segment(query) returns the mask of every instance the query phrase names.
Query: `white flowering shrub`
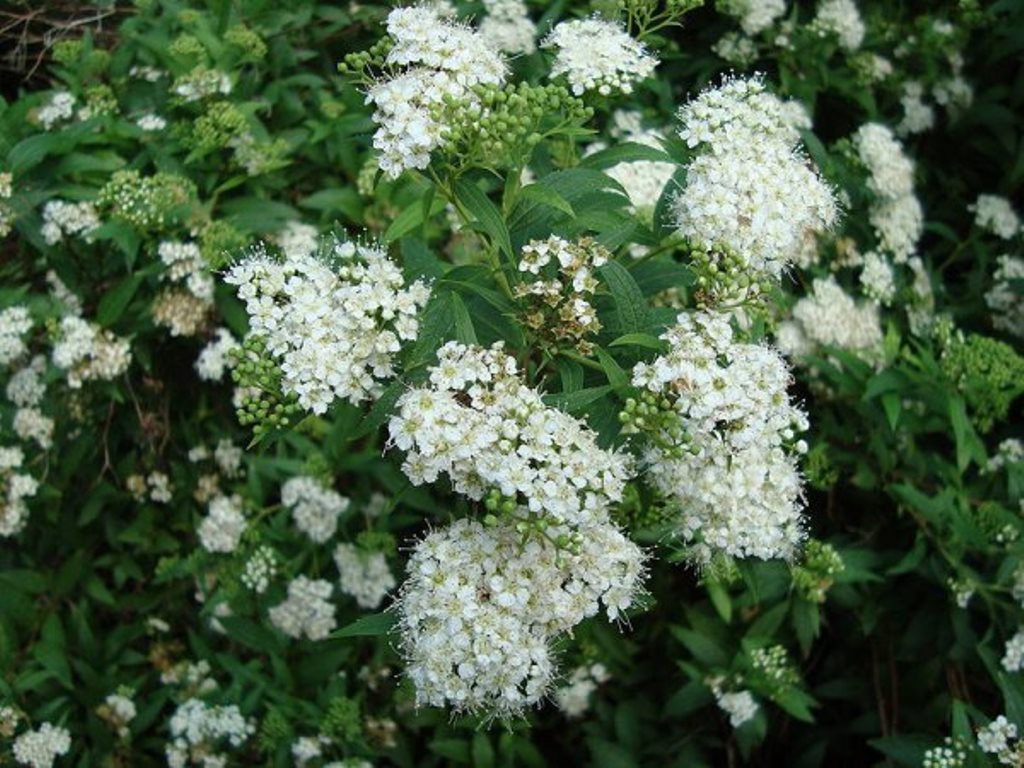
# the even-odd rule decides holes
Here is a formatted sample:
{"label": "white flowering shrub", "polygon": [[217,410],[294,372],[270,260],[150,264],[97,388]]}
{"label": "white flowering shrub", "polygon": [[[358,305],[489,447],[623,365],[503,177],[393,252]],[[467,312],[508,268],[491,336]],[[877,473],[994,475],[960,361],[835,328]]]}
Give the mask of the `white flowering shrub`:
{"label": "white flowering shrub", "polygon": [[92,5],[17,2],[0,19],[0,766],[266,766],[276,768],[631,766],[1019,766],[1024,764],[1024,260],[1021,216],[1024,11],[1016,2],[836,0],[587,0],[430,0],[387,2],[120,0]]}

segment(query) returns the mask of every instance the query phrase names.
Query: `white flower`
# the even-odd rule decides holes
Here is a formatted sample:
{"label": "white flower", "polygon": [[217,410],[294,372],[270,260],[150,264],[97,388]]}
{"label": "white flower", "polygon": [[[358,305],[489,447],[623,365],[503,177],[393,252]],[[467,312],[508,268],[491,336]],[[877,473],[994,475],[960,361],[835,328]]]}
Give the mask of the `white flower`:
{"label": "white flower", "polygon": [[870,174],[867,184],[870,191],[878,197],[896,199],[913,194],[914,182],[914,167],[912,161],[905,154],[902,146],[888,127],[878,123],[868,123],[861,126],[853,137],[853,143],[863,164]]}
{"label": "white flower", "polygon": [[314,543],[324,543],[333,536],[337,528],[339,516],[349,508],[349,500],[332,489],[326,487],[315,478],[306,476],[291,477],[282,487],[281,496],[283,506],[290,509],[297,529],[308,536]]}
{"label": "white flower", "polygon": [[573,93],[578,96],[592,89],[605,96],[617,92],[629,94],[635,85],[652,74],[659,61],[641,43],[630,36],[619,23],[594,17],[564,21],[557,24],[541,44],[545,48],[555,48],[556,52],[550,75],[552,79],[565,76]]}
{"label": "white flower", "polygon": [[12,306],[0,311],[0,365],[8,365],[23,355],[27,350],[23,338],[32,327],[32,321],[27,308],[22,306]]}
{"label": "white flower", "polygon": [[73,389],[81,388],[85,381],[113,379],[125,372],[131,361],[129,342],[77,316],[64,316],[61,321],[51,355],[52,363],[65,371],[68,386]]}
{"label": "white flower", "polygon": [[286,258],[300,258],[312,256],[317,252],[320,241],[318,230],[314,226],[297,221],[288,221],[278,233],[276,237],[277,244]]}
{"label": "white flower", "polygon": [[387,176],[395,178],[408,168],[426,168],[430,160],[430,153],[441,145],[447,128],[444,120],[437,118],[440,111],[476,103],[471,90],[477,84],[497,85],[504,81],[506,70],[504,61],[492,42],[475,30],[443,17],[435,8],[427,6],[393,9],[387,19],[387,30],[394,44],[386,58],[387,64],[398,71],[394,76],[373,86],[367,94],[367,102],[375,105],[373,118],[378,126],[373,143],[380,153],[377,163]]}
{"label": "white flower", "polygon": [[396,582],[388,566],[385,555],[381,552],[366,552],[349,543],[340,543],[334,552],[334,559],[340,574],[339,590],[353,597],[360,606],[367,609],[376,609],[381,603],[386,595],[396,586]]}
{"label": "white flower", "polygon": [[904,115],[896,130],[899,135],[904,136],[924,132],[934,127],[935,117],[934,109],[923,101],[924,93],[923,85],[916,81],[909,81],[904,83],[901,99]]}
{"label": "white flower", "polygon": [[997,195],[981,194],[973,204],[967,208],[975,214],[975,225],[1004,239],[1009,240],[1021,233],[1021,220],[1009,201],[1005,198]]}
{"label": "white flower", "polygon": [[407,452],[402,471],[417,485],[435,481],[441,473],[449,476],[455,490],[477,500],[494,487],[507,497],[522,497],[524,514],[540,515],[576,527],[606,522],[611,505],[620,500],[631,468],[627,457],[598,447],[596,435],[580,421],[542,402],[540,393],[522,384],[515,361],[498,346],[486,349],[449,342],[438,351],[438,363],[430,370],[429,385],[407,391],[400,399],[389,425],[390,444]]}
{"label": "white flower", "polygon": [[82,236],[88,241],[92,232],[100,226],[100,221],[94,205],[90,202],[73,203],[56,199],[47,202],[42,209],[43,223],[41,230],[42,237],[48,245],[53,245],[62,241],[65,236]]}
{"label": "white flower", "polygon": [[801,480],[791,446],[797,432],[807,429],[806,414],[790,402],[786,391],[792,377],[780,354],[767,346],[735,341],[727,316],[703,312],[681,315],[662,337],[668,342],[670,352],[634,368],[633,384],[667,400],[679,421],[679,430],[662,428],[646,452],[647,480],[678,507],[677,533],[692,547],[691,557],[700,564],[719,551],[735,557],[791,558],[803,536]]}
{"label": "white flower", "polygon": [[14,741],[12,751],[14,757],[20,764],[36,768],[51,768],[58,756],[67,754],[71,746],[70,732],[66,729],[61,727],[56,727],[49,723],[44,723],[37,729],[23,733]]}
{"label": "white flower", "polygon": [[240,748],[255,730],[254,724],[242,715],[236,705],[219,706],[209,705],[197,698],[190,698],[178,706],[169,722],[170,738],[166,746],[166,756],[170,768],[184,768],[190,764],[204,768],[223,768],[227,763],[227,757],[222,754],[226,747]]}
{"label": "white flower", "polygon": [[848,51],[853,51],[861,47],[865,34],[865,26],[854,0],[821,0],[818,5],[817,11],[812,25],[823,34],[835,34],[842,48]]}
{"label": "white flower", "polygon": [[67,91],[58,91],[53,94],[45,105],[39,108],[35,117],[45,130],[51,130],[57,123],[72,119],[74,112],[75,96]]}
{"label": "white flower", "polygon": [[242,508],[241,498],[236,496],[217,496],[209,503],[208,514],[199,525],[198,534],[202,546],[209,552],[222,553],[230,553],[237,549],[247,524]]}
{"label": "white flower", "polygon": [[535,23],[530,19],[524,0],[483,0],[487,15],[480,21],[479,33],[492,47],[509,54],[530,54],[536,50],[536,37],[537,31]]}
{"label": "white flower", "polygon": [[577,667],[572,673],[565,684],[557,688],[554,693],[554,699],[559,709],[571,720],[580,717],[590,708],[590,698],[600,684],[608,680],[609,676],[604,666],[598,662],[594,664]]}
{"label": "white flower", "polygon": [[993,276],[993,285],[985,295],[986,303],[992,311],[992,323],[995,328],[1020,337],[1024,337],[1024,297],[1019,289],[1015,288],[1012,281],[1024,280],[1024,259],[1004,254],[997,259],[997,268]]}
{"label": "white flower", "polygon": [[37,443],[41,449],[46,450],[52,447],[54,420],[46,416],[37,408],[33,407],[17,408],[12,421],[12,426],[15,433],[21,439],[27,441],[31,440]]}
{"label": "white flower", "polygon": [[872,301],[858,303],[837,283],[833,275],[815,279],[808,295],[800,299],[794,307],[792,321],[783,324],[778,335],[778,344],[786,354],[795,357],[811,352],[824,345],[838,347],[851,351],[871,362],[880,361],[883,339],[878,304]]}
{"label": "white flower", "polygon": [[222,327],[215,330],[214,336],[201,351],[195,363],[195,367],[199,378],[208,381],[221,381],[225,373],[232,365],[232,353],[240,347],[239,343],[227,328]]}
{"label": "white flower", "polygon": [[641,551],[612,525],[591,526],[582,538],[579,553],[561,552],[539,537],[525,540],[512,525],[501,523],[488,527],[463,518],[445,529],[432,532],[417,545],[408,564],[408,576],[399,601],[401,645],[419,705],[449,706],[456,710],[510,716],[539,703],[547,693],[555,672],[551,649],[553,641],[588,616],[597,615],[602,604],[612,621],[631,605],[641,584],[644,563]]}
{"label": "white flower", "polygon": [[756,715],[759,709],[759,705],[748,690],[732,692],[723,692],[717,689],[714,691],[718,707],[729,716],[730,724],[733,728],[738,728]]}
{"label": "white flower", "polygon": [[741,28],[746,35],[755,36],[769,28],[786,10],[786,0],[726,0],[715,4],[720,11],[739,20]]}
{"label": "white flower", "polygon": [[143,131],[152,132],[163,130],[167,124],[165,119],[155,114],[150,113],[142,116],[136,121],[136,125]]}
{"label": "white flower", "polygon": [[393,359],[403,343],[416,339],[418,329],[417,315],[429,296],[429,288],[420,280],[407,287],[401,271],[381,247],[335,241],[324,256],[287,257],[281,262],[259,247],[230,270],[225,280],[236,287],[249,315],[251,333],[265,340],[269,353],[279,362],[283,376],[282,389],[297,396],[299,404],[317,414],[325,413],[335,399],[344,399],[357,404],[381,395],[384,381],[394,375]]}
{"label": "white flower", "polygon": [[673,203],[678,229],[692,243],[710,248],[724,246],[742,258],[750,272],[778,278],[810,234],[826,231],[836,222],[838,211],[832,192],[797,148],[799,135],[792,121],[797,114],[766,91],[762,78],[726,80],[720,87],[705,91],[680,110],[680,137],[691,147],[702,149],[687,167],[686,183]]}
{"label": "white flower", "polygon": [[286,600],[269,610],[269,617],[272,624],[289,637],[298,639],[304,635],[311,640],[323,640],[336,628],[335,606],[329,602],[333,589],[329,582],[322,580],[312,580],[304,576],[298,576],[288,585],[288,596]]}
{"label": "white flower", "polygon": [[1024,630],[1018,630],[1006,643],[1004,654],[1001,660],[1002,667],[1008,672],[1019,672],[1024,664]]}
{"label": "white flower", "polygon": [[874,252],[869,252],[864,254],[860,277],[860,281],[866,296],[883,304],[887,304],[894,298],[896,289],[894,271],[891,263],[883,256]]}

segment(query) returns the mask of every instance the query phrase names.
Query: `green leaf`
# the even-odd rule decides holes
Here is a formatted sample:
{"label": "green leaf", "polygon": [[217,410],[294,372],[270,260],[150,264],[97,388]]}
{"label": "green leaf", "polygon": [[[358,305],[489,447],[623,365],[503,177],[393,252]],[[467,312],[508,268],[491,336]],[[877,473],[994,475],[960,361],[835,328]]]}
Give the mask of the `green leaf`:
{"label": "green leaf", "polygon": [[389,634],[396,624],[397,619],[396,615],[387,611],[365,616],[332,633],[329,637],[335,639],[362,636],[379,636]]}
{"label": "green leaf", "polygon": [[97,305],[96,320],[100,325],[108,327],[120,317],[131,301],[146,276],[142,273],[136,273],[123,280],[111,289],[105,292]]}
{"label": "green leaf", "polygon": [[617,338],[608,344],[609,347],[628,346],[636,346],[663,352],[667,349],[667,345],[665,341],[648,333],[628,333]]}
{"label": "green leaf", "polygon": [[957,466],[962,473],[973,459],[980,466],[985,462],[985,452],[984,445],[976,433],[968,417],[964,400],[958,396],[949,398],[948,413],[955,437]]}
{"label": "green leaf", "polygon": [[610,384],[617,389],[628,386],[629,381],[628,376],[619,364],[615,361],[613,357],[600,347],[595,347],[595,352]]}
{"label": "green leaf", "polygon": [[612,391],[612,387],[605,385],[567,392],[547,394],[542,397],[545,404],[552,406],[571,413],[579,411]]}
{"label": "green leaf", "polygon": [[342,214],[348,219],[358,221],[362,216],[362,203],[358,193],[354,188],[348,187],[323,189],[299,201],[298,206],[333,214]]}
{"label": "green leaf", "polygon": [[505,252],[509,259],[514,258],[509,231],[499,209],[476,185],[465,178],[460,178],[455,185],[455,194],[467,211],[472,214],[484,232],[488,234],[499,248]]}
{"label": "green leaf", "polygon": [[472,761],[474,768],[492,768],[495,764],[495,755],[494,750],[486,733],[478,731],[474,734],[471,748],[472,756]]}
{"label": "green leaf", "polygon": [[599,268],[598,272],[610,290],[615,306],[618,323],[617,331],[621,334],[645,334],[650,328],[647,303],[642,292],[630,273],[618,262],[610,262]]}
{"label": "green leaf", "polygon": [[681,642],[697,661],[711,668],[725,668],[730,661],[723,648],[712,639],[699,632],[674,625],[669,628],[673,635]]}
{"label": "green leaf", "polygon": [[218,619],[225,629],[229,637],[258,652],[269,654],[276,654],[281,652],[281,643],[273,632],[262,625],[240,616],[225,616]]}
{"label": "green leaf", "polygon": [[553,189],[539,184],[531,184],[521,189],[520,192],[521,197],[549,206],[565,213],[571,217],[576,215],[571,204],[563,196]]}
{"label": "green leaf", "polygon": [[[419,198],[404,209],[390,224],[383,236],[384,242],[391,242],[408,234],[425,222],[423,199]],[[430,217],[444,209],[444,202],[439,199],[433,199],[429,211]]]}
{"label": "green leaf", "polygon": [[643,161],[673,163],[672,158],[662,150],[634,142],[623,142],[599,151],[587,156],[581,160],[579,167],[584,168],[605,169],[623,163]]}
{"label": "green leaf", "polygon": [[462,343],[474,345],[478,343],[476,334],[472,320],[464,302],[458,294],[450,293],[451,303],[454,320],[455,338]]}

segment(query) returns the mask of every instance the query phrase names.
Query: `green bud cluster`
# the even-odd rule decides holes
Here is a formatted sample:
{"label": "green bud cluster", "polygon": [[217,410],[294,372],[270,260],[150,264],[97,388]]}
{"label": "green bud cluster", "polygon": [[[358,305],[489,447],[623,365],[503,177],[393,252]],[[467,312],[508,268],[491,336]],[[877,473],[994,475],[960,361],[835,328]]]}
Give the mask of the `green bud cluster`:
{"label": "green bud cluster", "polygon": [[750,654],[751,663],[754,668],[764,679],[768,686],[777,691],[781,689],[793,686],[800,682],[800,676],[790,660],[786,648],[780,644],[764,648],[754,649]]}
{"label": "green bud cluster", "polygon": [[198,38],[190,34],[181,34],[171,42],[167,50],[174,57],[178,59],[190,62],[195,62],[204,59],[206,55],[206,50]]}
{"label": "green bud cluster", "polygon": [[386,36],[375,42],[368,50],[355,52],[346,55],[343,60],[336,66],[340,75],[347,76],[366,76],[369,69],[381,69],[384,65],[386,56],[394,46],[394,42],[390,37]]}
{"label": "green bud cluster", "polygon": [[219,101],[208,105],[204,114],[199,116],[188,129],[185,138],[186,143],[195,151],[203,154],[224,148],[230,140],[246,131],[248,124],[245,115],[230,101]]}
{"label": "green bud cluster", "polygon": [[477,85],[472,89],[473,99],[468,102],[450,98],[436,109],[435,119],[449,127],[442,151],[458,160],[463,165],[483,165],[487,167],[508,167],[522,164],[531,149],[543,139],[543,132],[562,124],[577,125],[585,123],[593,116],[593,109],[574,96],[563,85],[537,85],[521,82],[514,85]]}
{"label": "green bud cluster", "polygon": [[328,705],[320,726],[320,731],[326,736],[342,744],[351,744],[359,740],[362,735],[362,720],[360,704],[357,700],[343,696],[339,696],[332,699]]}
{"label": "green bud cluster", "polygon": [[231,224],[224,220],[209,221],[202,229],[199,238],[199,245],[201,253],[207,264],[212,269],[218,269],[224,266],[229,259],[248,245],[250,241],[247,236]]}
{"label": "green bud cluster", "polygon": [[625,487],[622,501],[613,509],[612,513],[614,518],[630,531],[649,530],[665,525],[675,516],[675,510],[660,501],[645,501],[641,496],[639,489],[636,484],[629,483]]}
{"label": "green bud cluster", "polygon": [[359,171],[356,182],[357,190],[361,196],[369,198],[373,196],[376,184],[377,176],[379,169],[377,158],[375,154],[370,154]]}
{"label": "green bud cluster", "polygon": [[823,603],[827,592],[834,582],[834,577],[843,571],[845,567],[842,558],[832,545],[812,538],[807,543],[804,549],[804,558],[802,563],[793,567],[791,573],[793,585],[798,594],[810,602]]}
{"label": "green bud cluster", "polygon": [[235,362],[232,372],[233,379],[237,386],[247,392],[237,412],[238,421],[245,426],[252,426],[255,438],[260,438],[273,431],[284,429],[292,425],[301,409],[294,394],[284,395],[281,385],[282,373],[267,351],[265,343],[260,337],[248,336],[233,353]]}
{"label": "green bud cluster", "polygon": [[188,179],[171,173],[159,172],[151,176],[143,176],[135,169],[115,172],[99,194],[99,203],[108,209],[113,218],[123,221],[143,232],[159,231],[183,218],[186,208],[197,196],[195,185]]}
{"label": "green bud cluster", "polygon": [[257,736],[257,740],[261,749],[265,752],[272,753],[277,751],[280,746],[289,744],[292,740],[292,730],[285,715],[279,709],[271,707],[262,721]]}
{"label": "green bud cluster", "polygon": [[965,399],[973,423],[982,432],[990,431],[995,422],[1005,418],[1013,401],[1024,391],[1024,360],[1010,345],[995,339],[977,334],[967,334],[957,333],[951,337],[940,358],[940,365],[944,374]]}
{"label": "green bud cluster", "polygon": [[264,59],[267,53],[267,46],[263,39],[256,32],[244,25],[240,24],[228,29],[224,35],[224,42],[241,53],[242,61],[258,61]]}
{"label": "green bud cluster", "polygon": [[622,425],[622,433],[629,435],[642,434],[648,437],[660,451],[670,458],[681,458],[685,453],[696,449],[688,446],[690,439],[683,425],[683,421],[672,400],[668,397],[644,390],[635,398],[627,398],[624,409],[619,413],[619,420]]}
{"label": "green bud cluster", "polygon": [[82,39],[76,39],[74,40],[62,40],[55,42],[51,49],[51,56],[56,63],[66,66],[76,63],[84,50],[84,44]]}
{"label": "green bud cluster", "polygon": [[203,18],[202,14],[198,10],[192,9],[183,9],[177,13],[177,20],[183,27],[193,27],[199,24]]}
{"label": "green bud cluster", "polygon": [[287,156],[291,148],[290,144],[286,139],[279,137],[269,141],[260,141],[253,138],[251,134],[242,134],[231,141],[231,145],[234,149],[234,161],[245,170],[249,176],[258,176],[287,165]]}
{"label": "green bud cluster", "polygon": [[118,105],[117,100],[111,87],[105,84],[97,84],[86,89],[85,94],[85,99],[90,116],[96,116],[106,114],[115,114],[118,110]]}
{"label": "green bud cluster", "polygon": [[721,303],[756,302],[761,298],[764,288],[757,275],[753,274],[743,258],[731,249],[724,245],[706,246],[691,246],[689,253],[696,279],[694,293],[695,299],[699,307],[713,307]]}
{"label": "green bud cluster", "polygon": [[491,526],[499,524],[503,518],[514,521],[514,528],[524,539],[535,536],[547,539],[559,550],[563,550],[573,554],[580,554],[582,547],[582,541],[580,532],[566,532],[562,531],[552,534],[550,529],[561,528],[558,522],[549,516],[531,514],[526,517],[517,517],[515,514],[519,507],[516,498],[505,496],[497,489],[492,489],[483,500],[488,513],[483,519],[484,525]]}

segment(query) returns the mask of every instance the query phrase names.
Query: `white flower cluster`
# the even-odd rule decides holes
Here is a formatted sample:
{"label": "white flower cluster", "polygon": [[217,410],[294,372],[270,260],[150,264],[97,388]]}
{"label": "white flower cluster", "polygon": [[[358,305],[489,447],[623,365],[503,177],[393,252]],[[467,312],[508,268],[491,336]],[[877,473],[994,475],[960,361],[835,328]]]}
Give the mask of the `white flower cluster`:
{"label": "white flower cluster", "polygon": [[577,667],[569,677],[565,684],[558,687],[554,693],[554,699],[559,709],[570,719],[581,717],[590,708],[590,698],[600,685],[610,679],[610,675],[604,665],[599,663]]}
{"label": "white flower cluster", "polygon": [[[669,400],[686,437],[681,445],[679,435],[666,431],[647,448],[645,456],[650,483],[679,507],[678,533],[693,546],[692,556],[696,563],[706,563],[715,553],[764,559],[792,557],[803,536],[801,521],[802,483],[791,446],[799,453],[806,447],[795,440],[797,432],[808,429],[806,414],[788,400],[787,389],[792,377],[783,358],[769,346],[736,341],[727,314],[682,313],[662,337],[669,343],[669,353],[635,367],[632,384]],[[667,451],[665,445],[684,450]]]}
{"label": "white flower cluster", "polygon": [[837,37],[841,47],[848,51],[854,51],[861,47],[866,32],[866,28],[856,3],[852,0],[821,0],[818,5],[815,17],[811,25],[822,34],[833,34]]}
{"label": "white flower cluster", "polygon": [[278,246],[286,258],[297,258],[313,256],[317,251],[320,243],[320,234],[315,226],[298,221],[289,221],[277,234],[275,240]]}
{"label": "white flower cluster", "polygon": [[721,679],[711,680],[711,687],[717,704],[722,711],[728,715],[730,724],[733,728],[738,728],[756,716],[760,707],[749,690],[725,691],[722,687]]}
{"label": "white flower cluster", "polygon": [[429,297],[429,287],[419,280],[406,288],[402,272],[381,247],[336,240],[324,255],[274,259],[259,247],[229,271],[225,281],[236,286],[249,316],[251,333],[266,340],[267,349],[281,364],[284,391],[295,394],[300,405],[318,414],[324,413],[335,399],[341,398],[357,404],[380,395],[384,380],[394,375],[393,358],[404,341],[414,340],[418,332],[417,314]]}
{"label": "white flower cluster", "polygon": [[95,380],[111,380],[125,372],[131,361],[130,342],[78,316],[70,315],[62,318],[52,350],[51,357],[53,363],[65,372],[68,386],[73,389],[80,388],[84,382]]}
{"label": "white flower cluster", "polygon": [[158,255],[166,269],[160,278],[178,283],[178,287],[163,290],[155,299],[152,310],[155,323],[167,327],[172,336],[194,336],[199,333],[205,324],[207,316],[213,304],[214,280],[206,270],[206,263],[197,244],[191,242],[163,241],[158,245]]}
{"label": "white flower cluster", "polygon": [[230,94],[233,86],[229,75],[220,71],[198,66],[190,72],[176,78],[170,89],[171,93],[185,103],[195,102],[211,96]]}
{"label": "white flower cluster", "polygon": [[755,36],[759,34],[772,26],[776,20],[786,12],[786,0],[726,0],[716,4],[717,9],[739,20],[741,28],[746,35]]}
{"label": "white flower cluster", "polygon": [[199,698],[190,698],[178,706],[169,722],[170,740],[166,746],[166,755],[169,768],[184,768],[191,765],[207,768],[221,768],[227,764],[226,747],[237,749],[255,732],[255,725],[241,714],[236,705],[219,706],[207,704]]}
{"label": "white flower cluster", "polygon": [[897,263],[903,263],[913,254],[923,229],[923,212],[919,201],[914,192],[914,166],[889,128],[877,123],[869,123],[860,127],[853,137],[853,142],[861,162],[870,174],[866,185],[876,198],[869,212],[869,217],[881,249],[891,254]]}
{"label": "white flower cluster", "polygon": [[980,749],[986,753],[995,755],[1001,765],[1008,766],[1018,766],[1024,757],[1024,741],[1018,741],[1018,728],[1002,714],[986,726],[977,731],[977,742]]}
{"label": "white flower cluster", "polygon": [[494,48],[508,54],[529,54],[535,52],[537,30],[536,25],[529,16],[526,4],[523,0],[484,0],[486,15],[479,24],[479,34]]}
{"label": "white flower cluster", "polygon": [[13,306],[0,310],[0,365],[8,365],[26,353],[27,347],[23,338],[32,328],[32,321],[28,309],[22,306]]}
{"label": "white flower cluster", "polygon": [[195,369],[200,379],[207,381],[221,381],[225,373],[232,365],[232,353],[240,347],[239,343],[227,328],[222,327],[215,329],[213,337],[201,351],[195,363]]}
{"label": "white flower cluster", "polygon": [[210,501],[207,514],[198,527],[197,531],[201,545],[209,552],[220,553],[231,553],[237,549],[247,524],[243,511],[241,497],[234,495],[229,497],[221,495],[214,498]]}
{"label": "white flower cluster", "polygon": [[71,740],[69,731],[62,727],[57,727],[48,722],[42,724],[38,729],[27,731],[14,740],[12,751],[14,757],[20,764],[34,768],[51,768],[57,757],[67,754],[71,746]]}
{"label": "white flower cluster", "polygon": [[[35,441],[42,450],[51,449],[54,429],[54,421],[43,413],[40,406],[45,394],[45,384],[42,378],[46,370],[46,360],[42,355],[36,355],[30,362],[17,370],[9,378],[5,393],[9,401],[16,407],[12,421],[13,432],[23,441]],[[5,340],[4,333],[0,331],[0,350],[13,351],[16,346],[21,343],[20,336],[16,335]],[[0,326],[3,326],[3,313],[0,313]],[[1,358],[5,352],[0,352]]]}
{"label": "white flower cluster", "polygon": [[29,474],[17,471],[24,465],[24,455],[21,449],[16,447],[0,447],[0,537],[10,537],[20,532],[27,522],[28,510],[25,500],[35,495],[39,487],[38,481]]}
{"label": "white flower cluster", "polygon": [[136,121],[136,125],[142,130],[148,132],[153,132],[162,130],[167,126],[167,121],[161,116],[152,113],[148,113],[139,117]]}
{"label": "white flower cluster", "polygon": [[1009,438],[1002,441],[997,448],[996,453],[989,458],[984,469],[986,473],[994,473],[999,471],[1004,468],[1024,461],[1024,441],[1018,438]]}
{"label": "white flower cluster", "polygon": [[318,735],[312,737],[308,736],[300,737],[293,742],[291,748],[291,752],[296,768],[304,768],[308,763],[316,758],[323,756],[323,748],[331,743],[330,739],[322,735]]}
{"label": "white flower cluster", "polygon": [[129,725],[137,715],[137,708],[135,702],[129,697],[130,690],[126,691],[119,690],[115,693],[109,694],[99,708],[97,713],[113,727],[119,737],[123,739],[128,737],[130,733]]}
{"label": "white flower cluster", "polygon": [[602,96],[618,93],[630,94],[636,84],[652,75],[659,61],[641,43],[630,36],[618,22],[593,17],[585,19],[576,19],[559,22],[542,42],[542,47],[557,49],[550,74],[551,79],[565,76],[573,93],[578,96],[595,89]]}
{"label": "white flower cluster", "polygon": [[993,313],[992,318],[993,327],[1019,337],[1024,337],[1024,297],[1019,289],[1014,286],[1012,282],[1024,280],[1024,258],[1008,255],[1002,255],[997,260],[997,268],[993,276],[993,285],[985,295],[986,303]]}
{"label": "white flower cluster", "polygon": [[705,91],[680,109],[680,137],[691,147],[700,147],[701,151],[688,166],[686,184],[673,203],[679,231],[692,243],[709,247],[725,246],[739,256],[753,273],[779,277],[809,235],[830,229],[839,215],[833,193],[798,148],[799,135],[792,122],[795,113],[767,91],[762,77],[726,80],[721,86]]}
{"label": "white flower cluster", "polygon": [[814,279],[810,293],[799,300],[793,308],[792,319],[780,324],[777,334],[777,343],[787,356],[796,358],[813,353],[821,346],[833,346],[854,352],[870,362],[880,361],[883,338],[878,304],[872,301],[858,302],[843,290],[832,274],[827,277]]}
{"label": "white flower cluster", "polygon": [[378,126],[372,145],[380,152],[378,163],[387,176],[395,178],[408,168],[426,169],[432,151],[441,146],[448,126],[440,113],[454,103],[469,104],[475,101],[470,89],[479,84],[497,85],[504,81],[506,70],[505,62],[490,40],[471,28],[445,18],[430,6],[393,9],[387,19],[387,31],[394,44],[386,59],[386,64],[399,71],[392,77],[373,86],[368,92],[367,101],[375,106],[373,118]]}
{"label": "white flower cluster", "polygon": [[415,485],[435,482],[442,473],[449,476],[455,490],[477,500],[494,487],[523,505],[525,513],[546,516],[563,525],[585,526],[606,521],[610,505],[620,500],[631,468],[626,456],[599,448],[595,434],[577,419],[543,403],[540,393],[521,382],[515,360],[498,345],[487,349],[449,341],[438,352],[438,363],[430,370],[429,385],[410,390],[399,399],[396,412],[389,424],[391,444],[407,452],[402,469]]}
{"label": "white flower cluster", "polygon": [[1024,664],[1024,629],[1019,629],[1006,643],[1003,656],[1001,660],[1002,667],[1008,672],[1019,672]]}
{"label": "white flower cluster", "polygon": [[87,201],[76,203],[55,199],[47,202],[42,209],[43,224],[41,230],[41,234],[45,242],[49,245],[54,245],[62,241],[65,236],[82,236],[88,241],[91,234],[101,223],[93,203]]}
{"label": "white flower cluster", "polygon": [[300,575],[288,584],[288,595],[285,601],[270,609],[268,613],[271,623],[282,632],[290,637],[298,639],[304,636],[311,640],[323,640],[336,628],[335,606],[329,602],[333,591],[332,585],[324,580],[313,580]]}
{"label": "white flower cluster", "polygon": [[889,260],[883,255],[872,251],[864,254],[863,261],[859,278],[864,294],[868,297],[884,305],[888,305],[895,296],[896,289],[894,269]]}
{"label": "white flower cluster", "polygon": [[935,119],[935,113],[934,108],[924,102],[924,87],[919,81],[908,81],[903,84],[903,93],[900,99],[904,114],[896,129],[900,137],[924,132],[934,127]]}
{"label": "white flower cluster", "polygon": [[334,559],[340,574],[339,586],[342,592],[353,597],[359,606],[368,609],[376,609],[391,590],[397,585],[388,565],[386,557],[383,552],[369,552],[349,543],[340,543],[335,550]]}
{"label": "white flower cluster", "polygon": [[1002,196],[987,194],[982,194],[968,208],[975,216],[974,221],[975,225],[1003,239],[1010,240],[1022,233],[1021,220],[1009,200]]}
{"label": "white flower cluster", "polygon": [[295,476],[288,479],[281,488],[282,505],[290,510],[297,529],[306,535],[315,543],[323,543],[329,540],[337,530],[339,516],[347,510],[350,503],[348,498],[342,496],[314,477],[306,476]]}
{"label": "white flower cluster", "polygon": [[455,711],[484,712],[506,718],[542,701],[555,675],[552,642],[587,617],[597,615],[602,604],[610,620],[617,620],[632,603],[642,583],[643,552],[612,525],[596,525],[586,531],[578,554],[561,551],[536,536],[525,541],[512,524],[498,523],[489,527],[464,518],[445,529],[428,534],[416,547],[408,563],[408,579],[402,587],[399,603],[401,646],[408,662],[407,673],[416,688],[416,703],[434,706],[450,705]]}
{"label": "white flower cluster", "polygon": [[[630,208],[645,221],[652,222],[655,208],[665,188],[672,178],[678,167],[670,162],[640,160],[620,163],[607,169],[605,173],[623,186],[630,201]],[[611,136],[620,141],[640,144],[660,150],[663,137],[660,131],[643,127],[640,114],[633,111],[617,110],[613,115]]]}
{"label": "white flower cluster", "polygon": [[36,113],[36,118],[45,130],[50,130],[58,123],[71,119],[74,115],[75,96],[67,91],[57,91],[50,98]]}
{"label": "white flower cluster", "polygon": [[735,31],[726,32],[712,47],[712,51],[721,58],[730,64],[742,69],[747,67],[757,60],[758,49],[755,41],[739,32]]}
{"label": "white flower cluster", "polygon": [[942,745],[936,746],[926,750],[922,759],[922,768],[964,768],[968,754],[961,741],[954,742],[951,738],[947,737]]}

